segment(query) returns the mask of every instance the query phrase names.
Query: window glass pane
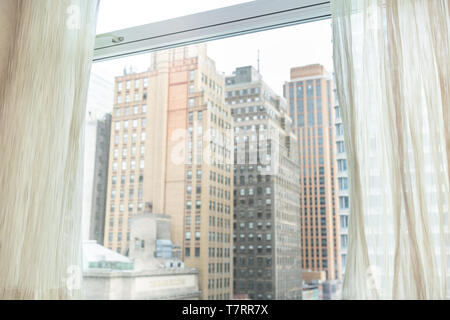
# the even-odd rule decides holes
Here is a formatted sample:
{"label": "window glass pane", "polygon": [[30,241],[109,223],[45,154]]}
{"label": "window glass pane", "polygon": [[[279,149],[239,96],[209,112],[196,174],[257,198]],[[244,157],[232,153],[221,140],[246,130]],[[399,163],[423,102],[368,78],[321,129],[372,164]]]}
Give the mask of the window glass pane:
{"label": "window glass pane", "polygon": [[[307,91],[307,79],[291,79],[290,68],[320,63],[332,74],[330,21],[320,21],[184,47],[95,63],[93,67],[89,92],[88,113],[94,120],[106,118],[106,126],[111,132],[105,132],[103,164],[107,164],[102,175],[108,178],[104,188],[105,218],[103,240],[105,246],[124,255],[128,246],[129,219],[133,214],[166,209],[161,213],[170,215],[171,230],[179,232],[175,237],[179,258],[188,267],[192,266],[191,260],[206,259],[213,257],[221,258],[197,265],[203,274],[212,275],[200,289],[208,297],[218,294],[207,289],[221,287],[232,297],[234,283],[218,284],[216,280],[231,280],[233,273],[232,248],[236,246],[235,257],[253,270],[242,269],[244,278],[235,277],[239,282],[252,274],[264,280],[261,286],[246,281],[245,288],[254,287],[248,296],[275,297],[276,284],[271,269],[278,263],[300,266],[300,249],[297,256],[290,255],[277,260],[273,255],[280,249],[278,230],[283,230],[282,240],[299,237],[302,233],[291,234],[294,228],[281,226],[273,219],[281,211],[284,218],[291,219],[300,212],[299,195],[305,193],[305,210],[301,212],[328,219],[333,209],[328,198],[332,191],[322,189],[337,185],[348,189],[347,181],[331,181],[327,149],[337,143],[329,140],[328,127],[321,126],[321,119],[328,119],[327,107],[318,112],[315,93],[316,81],[312,81],[312,90]],[[291,122],[286,114],[291,111],[295,128],[293,135],[281,135],[282,149],[273,142],[262,143],[268,149],[262,154],[255,153],[255,158],[266,161],[297,145],[296,137],[303,141],[301,155],[308,155],[307,159],[295,158],[304,170],[291,173],[293,166],[279,168],[273,163],[256,163],[234,167],[234,142],[222,145],[215,139],[228,128],[236,135],[236,142],[243,142],[246,149],[258,151],[258,141],[268,138],[273,127],[289,129]],[[310,187],[295,193],[285,187],[299,182],[293,179],[304,172],[308,180],[300,185]],[[249,86],[226,83],[236,75],[257,77]],[[218,160],[220,155],[227,154],[233,160],[226,165],[220,162],[204,165],[211,152]],[[317,223],[307,221],[313,227],[303,233],[321,240],[320,218]],[[87,168],[94,170],[95,147],[91,146],[86,156]],[[96,130],[86,134],[86,143],[95,142]],[[123,216],[122,226],[115,222],[111,228],[109,222],[119,215]],[[172,54],[173,69],[167,70],[167,53]],[[340,204],[336,189],[335,209],[340,210]],[[272,172],[283,172],[284,176],[274,177]],[[118,242],[118,232],[122,232],[122,241]],[[112,175],[121,180],[114,184]],[[342,208],[348,205],[343,199]],[[339,210],[336,218],[339,225]],[[263,292],[255,291],[259,286]]]}

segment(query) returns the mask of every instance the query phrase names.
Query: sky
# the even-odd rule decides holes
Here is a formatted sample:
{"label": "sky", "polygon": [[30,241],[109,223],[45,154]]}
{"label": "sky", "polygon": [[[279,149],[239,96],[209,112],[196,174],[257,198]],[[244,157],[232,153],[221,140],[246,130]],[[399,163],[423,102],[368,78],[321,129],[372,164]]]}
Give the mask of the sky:
{"label": "sky", "polygon": [[[309,23],[212,41],[208,43],[208,55],[215,61],[218,71],[229,76],[236,67],[251,65],[257,68],[258,50],[260,59],[260,71],[265,82],[278,94],[282,96],[282,84],[289,79],[290,68],[310,64],[319,63],[325,66],[328,71],[332,72],[332,56],[331,23],[328,19]],[[97,34],[177,17],[245,2],[245,0],[167,0],[158,2],[147,0],[102,0],[100,5],[97,29]],[[98,62],[93,65],[92,73],[112,82],[115,76],[122,74],[124,67],[131,66],[138,72],[147,70],[150,63],[150,54],[142,54],[108,61]]]}

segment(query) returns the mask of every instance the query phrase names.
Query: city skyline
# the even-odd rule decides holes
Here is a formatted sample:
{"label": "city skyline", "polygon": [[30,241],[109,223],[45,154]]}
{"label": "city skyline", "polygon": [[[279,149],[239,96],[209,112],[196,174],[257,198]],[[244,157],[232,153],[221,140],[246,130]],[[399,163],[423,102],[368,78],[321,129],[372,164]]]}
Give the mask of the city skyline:
{"label": "city skyline", "polygon": [[[142,90],[141,86],[143,85],[143,80],[142,76],[146,74],[148,75],[152,74],[152,70],[155,70],[155,66],[159,63],[155,62],[155,57],[157,57],[161,53],[165,51],[161,51],[156,53],[147,55],[145,62],[147,67],[144,72],[140,72],[140,70],[132,69],[127,69],[126,65],[117,64],[117,62],[116,61],[116,66],[114,69],[110,69],[109,72],[110,74],[115,71],[120,69],[118,68],[124,66],[126,67],[121,68],[120,72],[118,72],[118,75],[114,76],[116,88],[111,90],[117,92],[117,79],[121,79],[122,86],[126,86],[124,81],[130,81],[131,83],[135,83],[133,82],[138,79],[139,81],[138,87],[139,86]],[[200,286],[205,294],[203,297],[204,299],[209,298],[207,299],[212,299],[216,298],[219,299],[225,297],[222,295],[212,294],[206,295],[208,292],[208,290],[204,290],[207,288],[210,289],[214,288],[212,281],[217,279],[204,278],[204,272],[205,271],[201,272],[200,277]],[[267,294],[265,298],[269,297],[270,298],[276,298],[277,296],[286,298],[287,297],[301,297],[301,292],[300,294],[296,293],[292,293],[291,295],[286,295],[286,293],[282,293],[284,291],[275,290],[276,286],[274,284],[274,291],[272,292],[281,292],[281,294],[280,295],[276,294],[275,293],[272,297],[272,294]],[[126,236],[127,232],[124,228],[120,236],[122,244],[117,245],[119,246],[114,245],[114,247],[109,246],[111,247],[109,248],[114,248],[116,251],[119,247],[122,252],[126,254],[127,253],[122,250],[126,250],[126,248],[123,242],[128,240]],[[108,241],[107,240],[107,236],[109,239],[109,235],[107,235],[108,229],[111,230],[111,229],[112,228],[108,228],[107,224],[110,224],[110,227],[111,227],[118,223],[117,221],[111,223],[109,218],[105,216],[105,236],[104,234],[105,240],[105,246],[107,246]],[[131,88],[130,90],[130,111],[130,116],[133,117],[132,105],[134,104],[134,99],[135,101],[136,97],[133,97],[134,90],[133,93]],[[177,244],[181,247],[180,249],[182,253],[183,261],[184,259],[185,261],[187,252],[184,247],[182,243],[183,241],[176,243]],[[198,246],[200,247],[194,247],[190,248],[190,252],[189,255],[193,254],[194,255],[198,254],[197,253],[197,249],[203,252],[202,246]],[[140,210],[145,209],[143,208],[148,209],[145,201],[138,204],[134,204],[134,210],[139,206]],[[287,109],[286,104],[282,95],[282,90],[279,99],[283,100],[280,102],[283,107],[285,111],[283,112],[287,112]],[[217,60],[216,62],[213,58],[209,59],[216,70],[217,68]],[[207,52],[206,48],[208,47],[208,44],[207,44],[200,45],[205,48],[205,55],[209,56],[209,47]],[[123,150],[117,150],[117,153],[115,150],[114,152],[116,159],[119,154],[123,154]],[[230,286],[230,281],[232,281],[232,277],[228,278],[227,279],[227,283],[229,287],[233,288],[233,285]],[[193,266],[204,270],[205,268],[205,267],[200,266],[194,262]],[[182,52],[187,47],[183,47],[175,49],[175,51]],[[182,129],[184,125],[176,124],[174,128],[178,129]],[[143,92],[139,91],[139,104],[141,104],[141,101]],[[218,72],[217,76],[221,77],[225,80],[224,73]],[[109,77],[108,75],[103,75],[103,73],[101,77],[98,77],[98,72],[97,74],[97,78],[102,78],[102,80]],[[124,190],[126,191],[121,191],[121,192],[126,199],[128,192],[130,191]],[[229,77],[235,75],[233,71],[235,70],[231,71],[226,75]],[[174,224],[174,228],[180,229],[180,226],[177,226],[179,222],[175,222]],[[196,235],[196,230],[192,230],[190,235],[192,238],[195,233]],[[120,223],[126,225],[126,223],[123,218],[122,218]],[[257,72],[258,72],[255,68],[250,65],[243,65],[252,68]],[[194,87],[193,92],[199,88],[193,83]],[[115,94],[114,106],[119,101],[116,101],[117,97]],[[124,103],[126,98],[123,95],[122,99],[124,99],[119,103]],[[110,191],[108,188],[108,195],[107,195],[110,199],[111,195]],[[152,93],[154,99],[158,94],[159,93]],[[158,90],[162,90],[163,93],[164,91],[163,86],[162,88],[160,85]],[[130,127],[133,120],[131,117],[130,119],[126,118],[130,121]],[[273,93],[271,94],[276,94],[278,93],[274,90],[270,89]],[[197,113],[192,115],[193,118],[198,117]],[[137,160],[134,165],[136,166],[140,165]],[[124,180],[128,181],[130,177],[126,176]],[[156,191],[157,187],[155,184],[152,188]],[[208,255],[211,255],[211,250],[212,248],[207,249],[209,250]],[[260,76],[262,81],[265,81],[265,78],[262,76]],[[191,190],[195,190],[197,188],[193,185]],[[115,196],[118,197],[119,195],[118,189],[117,192]],[[145,191],[140,191],[138,190],[139,195]],[[205,189],[203,185],[201,186],[202,190],[206,190]],[[126,205],[123,209],[123,210],[127,211]],[[111,148],[110,153],[113,154],[113,150]],[[231,292],[227,292],[228,298]],[[277,249],[275,245],[273,250],[274,251]],[[145,92],[147,87],[144,87],[144,92]],[[208,268],[211,268],[210,264],[208,264]],[[299,277],[298,281],[301,281],[301,277]],[[206,281],[208,281],[208,284],[206,288],[206,285]],[[122,87],[121,89],[123,93],[124,88]],[[139,128],[141,124],[139,122],[138,126]],[[221,282],[220,285],[223,286],[223,282]],[[113,144],[112,140],[111,140],[111,145],[114,145]],[[130,86],[134,88],[134,84]],[[206,112],[203,116],[207,116]],[[290,119],[286,124],[290,123]],[[293,144],[295,145],[298,143],[294,142]],[[147,163],[145,163],[145,167],[147,167]],[[191,174],[195,175],[195,171]],[[194,206],[193,202],[190,206]],[[187,257],[188,261],[191,257]],[[293,280],[290,284],[294,284]],[[114,85],[112,85],[111,88],[114,88]],[[120,138],[118,139],[123,139],[123,136]],[[275,224],[273,224],[274,229],[275,228]],[[262,298],[259,295],[258,296],[258,298]],[[285,81],[289,78],[282,80]],[[111,134],[111,139],[112,139],[113,139],[112,135]],[[191,90],[190,86],[188,90]],[[226,92],[222,92],[223,95]],[[234,127],[230,128],[234,130]],[[114,129],[115,128],[110,129],[113,131]],[[112,166],[112,163],[110,163],[110,166]],[[166,206],[164,206],[160,208],[164,208]],[[174,234],[178,234],[175,231]],[[110,245],[112,241],[109,241]],[[204,254],[205,253],[200,254],[203,256]],[[196,74],[195,78],[198,77]],[[195,147],[195,142],[193,144]],[[117,205],[115,209],[117,210]],[[180,237],[178,236],[180,235],[176,236],[174,237]],[[102,112],[105,109],[103,108]],[[147,152],[149,151],[145,151],[143,152]],[[204,202],[202,199],[202,203]],[[299,252],[299,256],[300,258],[300,254]],[[216,286],[219,284],[215,284]],[[133,192],[136,191],[135,189]],[[95,72],[92,73],[95,74]],[[191,75],[188,76],[191,77]],[[212,192],[211,189],[210,192]],[[116,235],[113,236],[116,237]],[[234,243],[234,241],[231,242]],[[150,98],[145,98],[148,99]],[[300,192],[299,195],[300,197]],[[153,207],[153,202],[152,205]],[[211,202],[210,205],[211,207]]]}

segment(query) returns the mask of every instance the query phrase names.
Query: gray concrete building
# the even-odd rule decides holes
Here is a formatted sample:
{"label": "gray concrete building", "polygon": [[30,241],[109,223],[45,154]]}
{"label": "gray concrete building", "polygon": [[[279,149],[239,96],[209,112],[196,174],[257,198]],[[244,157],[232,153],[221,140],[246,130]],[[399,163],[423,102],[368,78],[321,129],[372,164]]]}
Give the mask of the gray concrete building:
{"label": "gray concrete building", "polygon": [[292,121],[287,113],[285,100],[268,87],[257,70],[250,66],[237,68],[231,76],[226,77],[226,104],[230,106],[234,122],[235,149],[234,182],[234,296],[248,295],[249,299],[301,299],[302,295],[300,242],[300,189],[299,170],[296,138],[292,130]]}
{"label": "gray concrete building", "polygon": [[98,112],[92,111],[88,111],[85,129],[85,149],[84,172],[83,207],[83,240],[94,240],[103,245],[105,223],[106,201],[110,139],[111,121],[111,114],[107,113],[100,116]]}

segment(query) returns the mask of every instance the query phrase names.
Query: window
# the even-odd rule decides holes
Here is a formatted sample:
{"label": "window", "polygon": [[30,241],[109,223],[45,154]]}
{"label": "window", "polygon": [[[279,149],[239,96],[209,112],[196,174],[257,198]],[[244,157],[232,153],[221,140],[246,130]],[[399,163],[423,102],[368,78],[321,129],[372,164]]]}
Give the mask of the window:
{"label": "window", "polygon": [[340,159],[338,160],[337,161],[338,167],[338,171],[341,172],[346,172],[347,170],[347,164],[346,159]]}
{"label": "window", "polygon": [[339,190],[348,190],[348,178],[342,177],[344,178],[338,178]]}
{"label": "window", "polygon": [[339,196],[339,208],[342,209],[348,209],[349,207],[349,197],[345,196],[341,196],[340,198]]}
{"label": "window", "polygon": [[337,152],[340,153],[344,153],[345,151],[345,146],[343,141],[338,141],[337,144]]}
{"label": "window", "polygon": [[[214,158],[210,166],[201,166],[202,160],[207,157],[201,157],[199,161],[195,161],[197,157],[197,150],[211,146],[209,141],[203,140],[203,144],[198,144],[203,132],[208,133],[222,134],[225,128],[233,127],[239,121],[231,115],[232,110],[241,117],[241,126],[235,128],[242,132],[246,132],[245,144],[255,141],[257,144],[261,134],[268,135],[272,125],[268,122],[269,126],[260,125],[259,120],[265,123],[268,118],[276,124],[280,122],[283,115],[285,101],[281,98],[283,94],[282,86],[283,82],[288,80],[288,76],[283,78],[274,76],[262,69],[261,76],[270,88],[262,87],[260,83],[252,84],[251,88],[234,84],[227,88],[226,81],[232,77],[234,70],[238,76],[240,69],[232,70],[221,70],[222,59],[219,54],[221,45],[217,45],[213,42],[207,43],[207,59],[197,59],[187,50],[183,49],[181,56],[187,60],[185,65],[174,56],[173,68],[180,70],[180,76],[167,75],[173,88],[169,89],[170,93],[166,97],[164,90],[159,87],[163,82],[158,77],[158,72],[148,72],[152,61],[149,54],[145,63],[136,61],[138,70],[133,72],[137,75],[127,74],[128,79],[133,79],[130,90],[131,99],[135,98],[135,88],[139,88],[139,97],[142,97],[143,91],[148,94],[147,101],[133,102],[127,105],[130,109],[127,118],[131,125],[127,132],[130,137],[130,152],[128,161],[134,159],[133,167],[139,165],[139,170],[133,171],[134,175],[146,174],[146,181],[153,181],[153,176],[159,168],[151,168],[152,163],[158,163],[153,160],[148,162],[146,166],[142,159],[144,154],[146,161],[160,155],[161,161],[165,158],[170,160],[173,155],[169,150],[160,150],[156,148],[167,144],[175,145],[176,141],[170,141],[173,128],[178,128],[174,123],[170,123],[170,117],[184,123],[188,121],[187,126],[191,128],[189,138],[192,142],[192,162],[184,163],[184,159],[190,157],[183,153],[179,171],[172,166],[160,166],[168,169],[166,173],[175,174],[171,183],[175,184],[179,181],[183,181],[182,187],[173,188],[164,186],[164,190],[174,191],[174,193],[169,192],[164,195],[169,206],[174,205],[181,212],[185,211],[185,224],[190,230],[181,228],[179,237],[183,238],[183,232],[186,241],[195,240],[200,240],[200,233],[197,229],[200,224],[202,228],[208,225],[208,220],[214,226],[208,235],[208,231],[202,236],[205,243],[208,237],[213,243],[220,242],[232,243],[231,226],[233,222],[233,199],[238,201],[242,198],[245,202],[243,213],[245,217],[242,233],[236,233],[237,241],[243,237],[247,241],[252,241],[251,245],[245,244],[244,250],[245,254],[258,251],[262,254],[272,254],[277,248],[271,246],[272,236],[271,231],[275,232],[277,226],[268,222],[272,214],[277,214],[277,201],[271,202],[273,193],[273,199],[281,198],[287,205],[286,210],[290,210],[290,206],[297,201],[295,196],[290,193],[283,193],[284,187],[279,189],[272,186],[274,178],[270,182],[270,176],[265,169],[270,167],[263,166],[262,170],[256,173],[257,166],[256,162],[251,176],[247,174],[252,170],[247,166],[243,166],[249,170],[236,175],[236,184],[230,183],[229,179],[230,175],[226,173],[222,162],[217,157],[228,153],[232,168],[234,155],[233,146],[228,144],[222,145],[217,144],[211,145],[212,154]],[[293,119],[301,119],[303,125],[310,120],[309,115],[305,114],[308,104],[308,98],[311,94],[311,90],[307,88],[306,81],[295,81],[293,85],[292,96],[297,99],[293,105]],[[298,59],[286,61],[282,51],[289,47],[287,43],[285,47],[269,52],[264,53],[264,62],[279,66],[279,70],[285,70],[298,65]],[[192,246],[182,244],[181,253],[186,257],[199,257],[203,249],[202,259],[207,259],[206,249],[202,248],[203,244],[192,243]],[[136,183],[132,186],[135,200],[134,204],[138,209],[134,211],[147,210],[149,198],[143,197],[140,191],[141,197],[136,197],[140,192],[135,190],[144,186]],[[281,36],[286,39],[296,36],[301,25],[271,31],[277,38]],[[239,51],[245,48],[234,48],[230,46],[227,50],[227,61],[238,66],[245,65],[240,63]],[[276,264],[275,260],[268,260],[264,257],[261,263],[263,269],[272,264]],[[146,133],[141,131],[138,124],[141,123],[141,128],[146,128],[147,118],[149,122],[149,138],[146,142]],[[114,75],[123,77],[124,65],[113,69],[119,71]],[[312,97],[315,98],[315,93],[320,85],[313,81],[312,86]],[[161,136],[167,134],[167,141],[161,143],[158,134],[160,128]],[[289,178],[295,177],[287,173],[286,181],[280,181],[282,185],[290,184]],[[315,110],[312,114],[312,128],[317,124]],[[224,91],[229,105],[221,102]],[[232,194],[234,185],[238,185],[235,198]],[[133,56],[125,58],[130,60],[129,65],[133,65]],[[167,114],[168,118],[160,119],[159,114]],[[126,182],[123,187],[126,191],[131,190]],[[183,94],[182,96],[176,96],[180,94],[175,87],[179,87]],[[124,137],[120,127],[117,136]],[[254,259],[247,259],[248,264],[254,264]],[[121,113],[122,117],[126,113],[123,105]],[[272,144],[271,154],[275,154],[276,151]],[[223,263],[233,262],[227,260],[224,255]],[[118,149],[123,151],[123,146],[119,143]],[[264,33],[259,33],[258,37],[264,38]],[[209,187],[215,187],[213,195]],[[241,228],[239,222],[234,230]],[[242,244],[237,243],[237,252]],[[203,178],[202,169],[207,170]],[[164,104],[170,102],[170,109]],[[297,142],[290,140],[290,146]],[[175,205],[175,200],[180,201],[179,205]],[[253,72],[258,77],[256,67]],[[105,60],[106,65],[114,66]],[[255,36],[251,34],[242,37],[250,37]],[[259,220],[250,221],[257,216]],[[265,281],[262,288],[267,288]],[[187,143],[183,146],[188,150]],[[213,271],[219,270],[218,265]],[[302,50],[308,50],[304,45]],[[181,176],[175,176],[178,171]],[[126,196],[124,200],[129,205]],[[121,200],[116,200],[118,206]],[[241,202],[236,202],[238,208]],[[200,220],[205,213],[207,216]],[[324,39],[327,43],[331,39]],[[315,45],[308,42],[308,46]],[[124,99],[127,92],[123,92]],[[300,108],[304,109],[300,115]],[[206,201],[202,208],[202,201]],[[262,297],[266,298],[266,291]],[[329,21],[323,24],[328,26]],[[252,136],[249,131],[255,132]],[[271,166],[274,170],[275,163]],[[140,177],[138,183],[142,183]],[[235,106],[231,105],[234,100]],[[267,160],[264,155],[263,161]],[[124,243],[121,247],[126,248]],[[283,124],[287,126],[288,121]],[[265,269],[262,275],[266,274]],[[158,54],[155,50],[153,54]],[[203,131],[198,131],[199,127]],[[210,197],[206,200],[206,195]],[[257,247],[258,243],[262,247]],[[226,41],[234,39],[230,38]],[[157,128],[153,128],[156,124]],[[253,135],[256,139],[252,139]],[[240,214],[239,210],[236,214]]]}

